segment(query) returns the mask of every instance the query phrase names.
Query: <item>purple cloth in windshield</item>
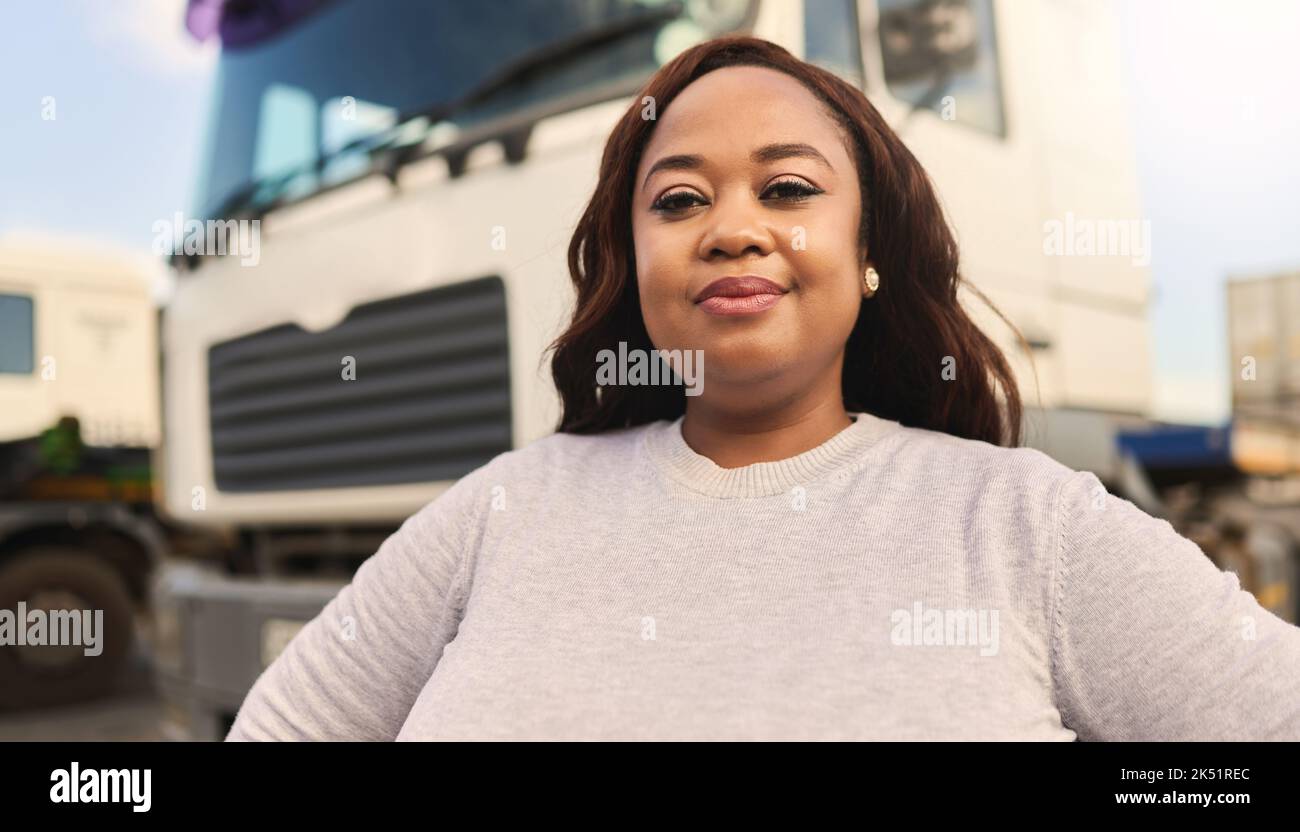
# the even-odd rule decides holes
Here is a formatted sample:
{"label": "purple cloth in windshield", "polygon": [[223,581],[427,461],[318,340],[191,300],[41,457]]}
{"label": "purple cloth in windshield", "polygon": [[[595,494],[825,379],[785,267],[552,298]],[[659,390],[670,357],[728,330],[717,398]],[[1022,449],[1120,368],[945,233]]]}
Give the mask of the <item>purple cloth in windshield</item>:
{"label": "purple cloth in windshield", "polygon": [[186,16],[186,28],[197,40],[206,41],[214,35],[219,37],[224,48],[249,46],[271,37],[289,27],[302,18],[328,4],[334,0],[189,0]]}

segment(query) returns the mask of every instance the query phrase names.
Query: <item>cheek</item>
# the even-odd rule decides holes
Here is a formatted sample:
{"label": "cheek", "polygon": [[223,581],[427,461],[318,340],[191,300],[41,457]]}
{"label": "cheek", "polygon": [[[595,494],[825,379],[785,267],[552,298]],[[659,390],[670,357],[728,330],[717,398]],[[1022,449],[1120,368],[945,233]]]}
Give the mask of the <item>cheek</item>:
{"label": "cheek", "polygon": [[789,242],[789,256],[805,289],[818,297],[831,302],[840,303],[857,294],[861,277],[859,263],[856,221],[839,211],[825,211],[806,217],[804,223],[794,229]]}
{"label": "cheek", "polygon": [[690,242],[682,230],[671,225],[642,222],[634,225],[634,250],[638,273],[659,277],[666,273],[679,274],[680,264],[689,258],[691,251]]}
{"label": "cheek", "polygon": [[861,303],[862,274],[859,265],[856,222],[839,212],[828,212],[805,218],[806,246],[800,251],[793,240],[789,254],[802,288],[799,329],[805,344],[837,345],[846,340],[857,320]]}
{"label": "cheek", "polygon": [[646,322],[668,313],[672,304],[686,294],[690,271],[687,267],[693,251],[690,240],[680,231],[669,226],[640,223],[634,225],[634,252],[639,293]]}

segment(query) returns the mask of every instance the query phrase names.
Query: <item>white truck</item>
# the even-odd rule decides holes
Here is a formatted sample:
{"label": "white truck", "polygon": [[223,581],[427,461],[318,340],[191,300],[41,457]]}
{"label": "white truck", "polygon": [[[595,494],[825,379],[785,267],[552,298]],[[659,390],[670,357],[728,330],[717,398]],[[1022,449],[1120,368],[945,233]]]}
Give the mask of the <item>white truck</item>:
{"label": "white truck", "polygon": [[[158,263],[51,238],[0,239],[0,610],[13,624],[0,647],[0,709],[30,708],[83,700],[108,692],[131,651],[139,614],[147,611],[150,573],[166,552],[166,531],[155,514],[149,454],[160,442],[157,312],[152,293]],[[37,629],[33,621],[52,622],[65,615],[56,639],[52,623]]]}
{"label": "white truck", "polygon": [[249,1],[190,22],[196,36],[222,38],[198,218],[261,223],[259,258],[178,253],[178,285],[163,317],[166,507],[176,520],[226,531],[240,541],[222,571],[170,568],[158,586],[166,649],[162,680],[177,717],[198,738],[221,738],[256,676],[398,524],[469,470],[555,429],[560,409],[541,355],[572,307],[564,250],[593,185],[604,140],[644,79],[691,43],[727,32],[750,32],[834,71],[862,88],[931,172],[959,235],[966,277],[990,296],[1028,338],[1028,353],[978,301],[967,304],[1016,366],[1031,411],[1025,439],[1119,487],[1141,483],[1115,446],[1118,426],[1145,424],[1150,392],[1147,309],[1150,277],[1139,251],[1076,257],[1048,246],[1049,227],[1141,219],[1117,28],[1107,3],[1021,3],[987,0],[737,0],[454,3],[340,1],[294,4],[294,14],[274,15],[274,0]]}

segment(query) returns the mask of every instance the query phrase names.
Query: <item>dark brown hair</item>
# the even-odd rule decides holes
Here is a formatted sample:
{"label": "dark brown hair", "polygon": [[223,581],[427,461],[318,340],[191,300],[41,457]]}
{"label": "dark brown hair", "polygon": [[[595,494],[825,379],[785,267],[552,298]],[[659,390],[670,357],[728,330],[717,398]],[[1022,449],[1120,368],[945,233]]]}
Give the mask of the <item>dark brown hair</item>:
{"label": "dark brown hair", "polygon": [[[560,432],[593,433],[678,417],[686,411],[683,386],[598,386],[596,379],[597,355],[601,349],[651,349],[636,288],[631,212],[635,173],[656,122],[641,115],[647,95],[661,114],[694,79],[728,66],[764,66],[794,77],[822,101],[847,134],[857,166],[862,195],[861,246],[882,276],[879,292],[863,303],[847,344],[842,386],[845,409],[867,412],[908,425],[998,444],[1019,444],[1022,406],[1015,378],[1002,352],[970,319],[958,301],[958,249],[926,172],[861,91],[825,70],[802,61],[774,43],[746,36],[728,36],[697,45],[666,64],[649,80],[610,134],[599,168],[599,183],[575,230],[568,251],[568,266],[576,291],[576,306],[568,329],[551,345],[553,377],[563,404]],[[1020,335],[979,290],[967,283],[967,287]],[[945,380],[940,371],[952,366],[956,376]]]}

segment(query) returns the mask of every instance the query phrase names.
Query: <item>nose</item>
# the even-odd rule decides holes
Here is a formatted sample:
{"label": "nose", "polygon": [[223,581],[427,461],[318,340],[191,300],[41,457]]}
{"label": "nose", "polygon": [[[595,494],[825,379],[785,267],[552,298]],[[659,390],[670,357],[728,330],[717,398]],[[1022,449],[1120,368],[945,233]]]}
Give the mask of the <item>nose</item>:
{"label": "nose", "polygon": [[762,217],[763,208],[759,200],[747,191],[742,194],[733,193],[716,199],[709,213],[710,222],[700,240],[698,255],[705,260],[728,258],[738,258],[750,254],[762,256],[773,252],[776,244],[775,236]]}

